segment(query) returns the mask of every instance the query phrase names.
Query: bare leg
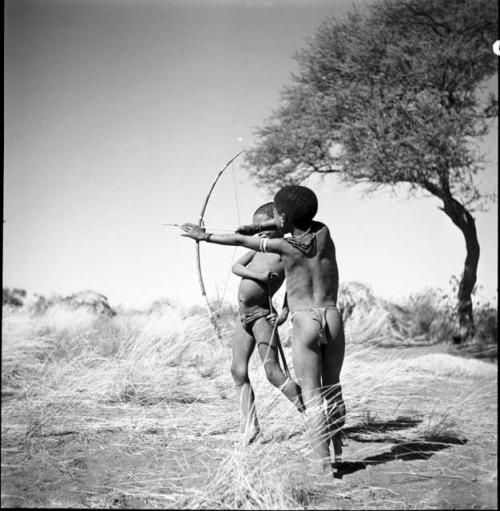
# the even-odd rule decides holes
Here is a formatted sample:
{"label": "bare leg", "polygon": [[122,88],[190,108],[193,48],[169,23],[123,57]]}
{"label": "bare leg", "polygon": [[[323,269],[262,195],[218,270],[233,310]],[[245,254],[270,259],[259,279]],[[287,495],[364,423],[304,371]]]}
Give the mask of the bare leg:
{"label": "bare leg", "polygon": [[255,407],[255,398],[252,386],[249,381],[238,387],[240,395],[240,403],[242,414],[242,424],[243,440],[245,444],[250,444],[256,439],[260,432],[259,424],[257,418]]}
{"label": "bare leg", "polygon": [[314,467],[316,473],[332,475],[332,469],[330,457],[328,429],[326,415],[322,406],[321,377],[322,358],[318,342],[320,325],[310,315],[307,311],[295,312],[293,330],[293,358],[294,366],[301,388],[303,401],[305,405],[306,420],[309,432],[310,441],[314,456]]}
{"label": "bare leg", "polygon": [[327,407],[327,419],[329,427],[330,438],[333,444],[335,456],[335,462],[338,463],[342,461],[342,453],[341,430],[344,425],[346,412],[340,382],[340,374],[343,364],[345,349],[345,339],[342,319],[340,313],[335,309],[329,309],[327,312],[327,325],[325,328],[325,333],[328,343],[321,347],[322,351],[322,382],[323,386],[322,391]]}
{"label": "bare leg", "polygon": [[305,408],[302,401],[300,385],[288,378],[282,370],[279,364],[277,343],[279,339],[277,331],[271,341],[271,336],[273,328],[266,318],[261,318],[255,322],[253,329],[254,336],[257,343],[259,354],[263,362],[267,378],[271,384],[278,388],[296,407],[299,412],[304,412]]}
{"label": "bare leg", "polygon": [[244,437],[244,443],[252,443],[258,435],[260,431],[255,408],[255,399],[253,390],[248,375],[248,363],[255,346],[255,339],[245,331],[241,324],[237,324],[234,332],[233,355],[231,371],[239,396],[242,418],[242,430]]}

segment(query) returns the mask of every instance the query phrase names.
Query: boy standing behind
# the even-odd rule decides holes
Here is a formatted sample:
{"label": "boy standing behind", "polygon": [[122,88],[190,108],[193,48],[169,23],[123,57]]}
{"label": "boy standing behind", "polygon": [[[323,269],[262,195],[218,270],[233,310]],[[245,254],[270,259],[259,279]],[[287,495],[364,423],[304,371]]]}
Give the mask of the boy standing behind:
{"label": "boy standing behind", "polygon": [[[227,245],[243,246],[264,253],[273,253],[281,256],[285,269],[288,306],[292,316],[293,328],[292,352],[294,367],[301,388],[311,445],[315,459],[314,465],[319,473],[332,474],[329,445],[332,440],[336,462],[340,461],[341,449],[340,431],[345,421],[345,409],[339,379],[344,357],[345,344],[342,318],[336,306],[338,290],[338,273],[335,248],[328,229],[324,224],[312,220],[317,213],[318,203],[314,192],[307,187],[291,185],[281,189],[274,198],[274,219],[258,225],[241,227],[236,234],[218,235],[210,234],[193,224],[183,224],[182,229],[193,239]],[[292,233],[289,238],[255,238],[241,233],[250,234],[277,227],[283,233]],[[323,398],[326,403],[326,414],[323,406]]]}

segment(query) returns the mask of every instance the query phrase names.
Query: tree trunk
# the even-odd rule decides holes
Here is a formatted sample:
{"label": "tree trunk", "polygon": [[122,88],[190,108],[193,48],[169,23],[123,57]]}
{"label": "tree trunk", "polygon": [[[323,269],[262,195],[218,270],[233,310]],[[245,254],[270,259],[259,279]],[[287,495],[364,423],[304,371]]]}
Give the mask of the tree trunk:
{"label": "tree trunk", "polygon": [[464,264],[464,270],[460,282],[458,292],[458,302],[457,306],[458,324],[459,329],[453,339],[455,343],[460,343],[473,337],[475,332],[472,301],[472,294],[477,278],[477,268],[479,260],[480,251],[474,219],[464,206],[452,197],[443,200],[444,206],[443,210],[450,217],[453,222],[462,232],[465,238],[466,250],[466,256]]}

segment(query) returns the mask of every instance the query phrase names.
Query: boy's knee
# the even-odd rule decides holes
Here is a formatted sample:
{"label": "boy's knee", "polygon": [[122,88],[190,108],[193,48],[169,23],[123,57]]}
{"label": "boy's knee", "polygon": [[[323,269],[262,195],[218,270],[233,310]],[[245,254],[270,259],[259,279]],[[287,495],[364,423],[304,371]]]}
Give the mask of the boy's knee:
{"label": "boy's knee", "polygon": [[231,365],[231,372],[234,382],[236,386],[240,386],[248,382],[249,381],[247,368],[243,366],[237,366],[233,365],[232,367]]}

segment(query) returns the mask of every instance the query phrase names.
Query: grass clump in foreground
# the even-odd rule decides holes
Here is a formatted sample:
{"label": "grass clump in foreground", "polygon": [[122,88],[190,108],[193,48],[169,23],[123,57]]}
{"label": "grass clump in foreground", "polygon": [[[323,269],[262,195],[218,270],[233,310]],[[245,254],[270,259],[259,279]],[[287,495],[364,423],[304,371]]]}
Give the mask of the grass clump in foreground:
{"label": "grass clump in foreground", "polygon": [[[471,471],[483,480],[490,480],[496,460],[489,455],[491,432],[496,430],[494,404],[496,366],[475,360],[468,360],[445,353],[424,353],[408,359],[402,350],[385,350],[379,346],[396,341],[408,325],[370,322],[353,314],[347,322],[348,348],[342,378],[348,413],[344,453],[347,463],[344,479],[323,487],[307,474],[310,452],[301,415],[266,380],[260,361],[253,357],[250,370],[263,435],[252,445],[241,446],[239,412],[230,375],[230,331],[236,317],[225,311],[223,344],[215,337],[205,313],[164,304],[148,311],[120,312],[115,317],[101,317],[82,309],[69,310],[57,305],[35,316],[19,308],[3,315],[2,415],[3,485],[2,506],[14,503],[31,506],[218,508],[245,509],[374,508],[419,507],[406,484],[420,475],[445,489],[447,481],[458,481],[470,492]],[[287,360],[291,362],[290,339],[284,338]],[[387,313],[398,317],[395,308]],[[436,507],[436,500],[426,504]]]}

